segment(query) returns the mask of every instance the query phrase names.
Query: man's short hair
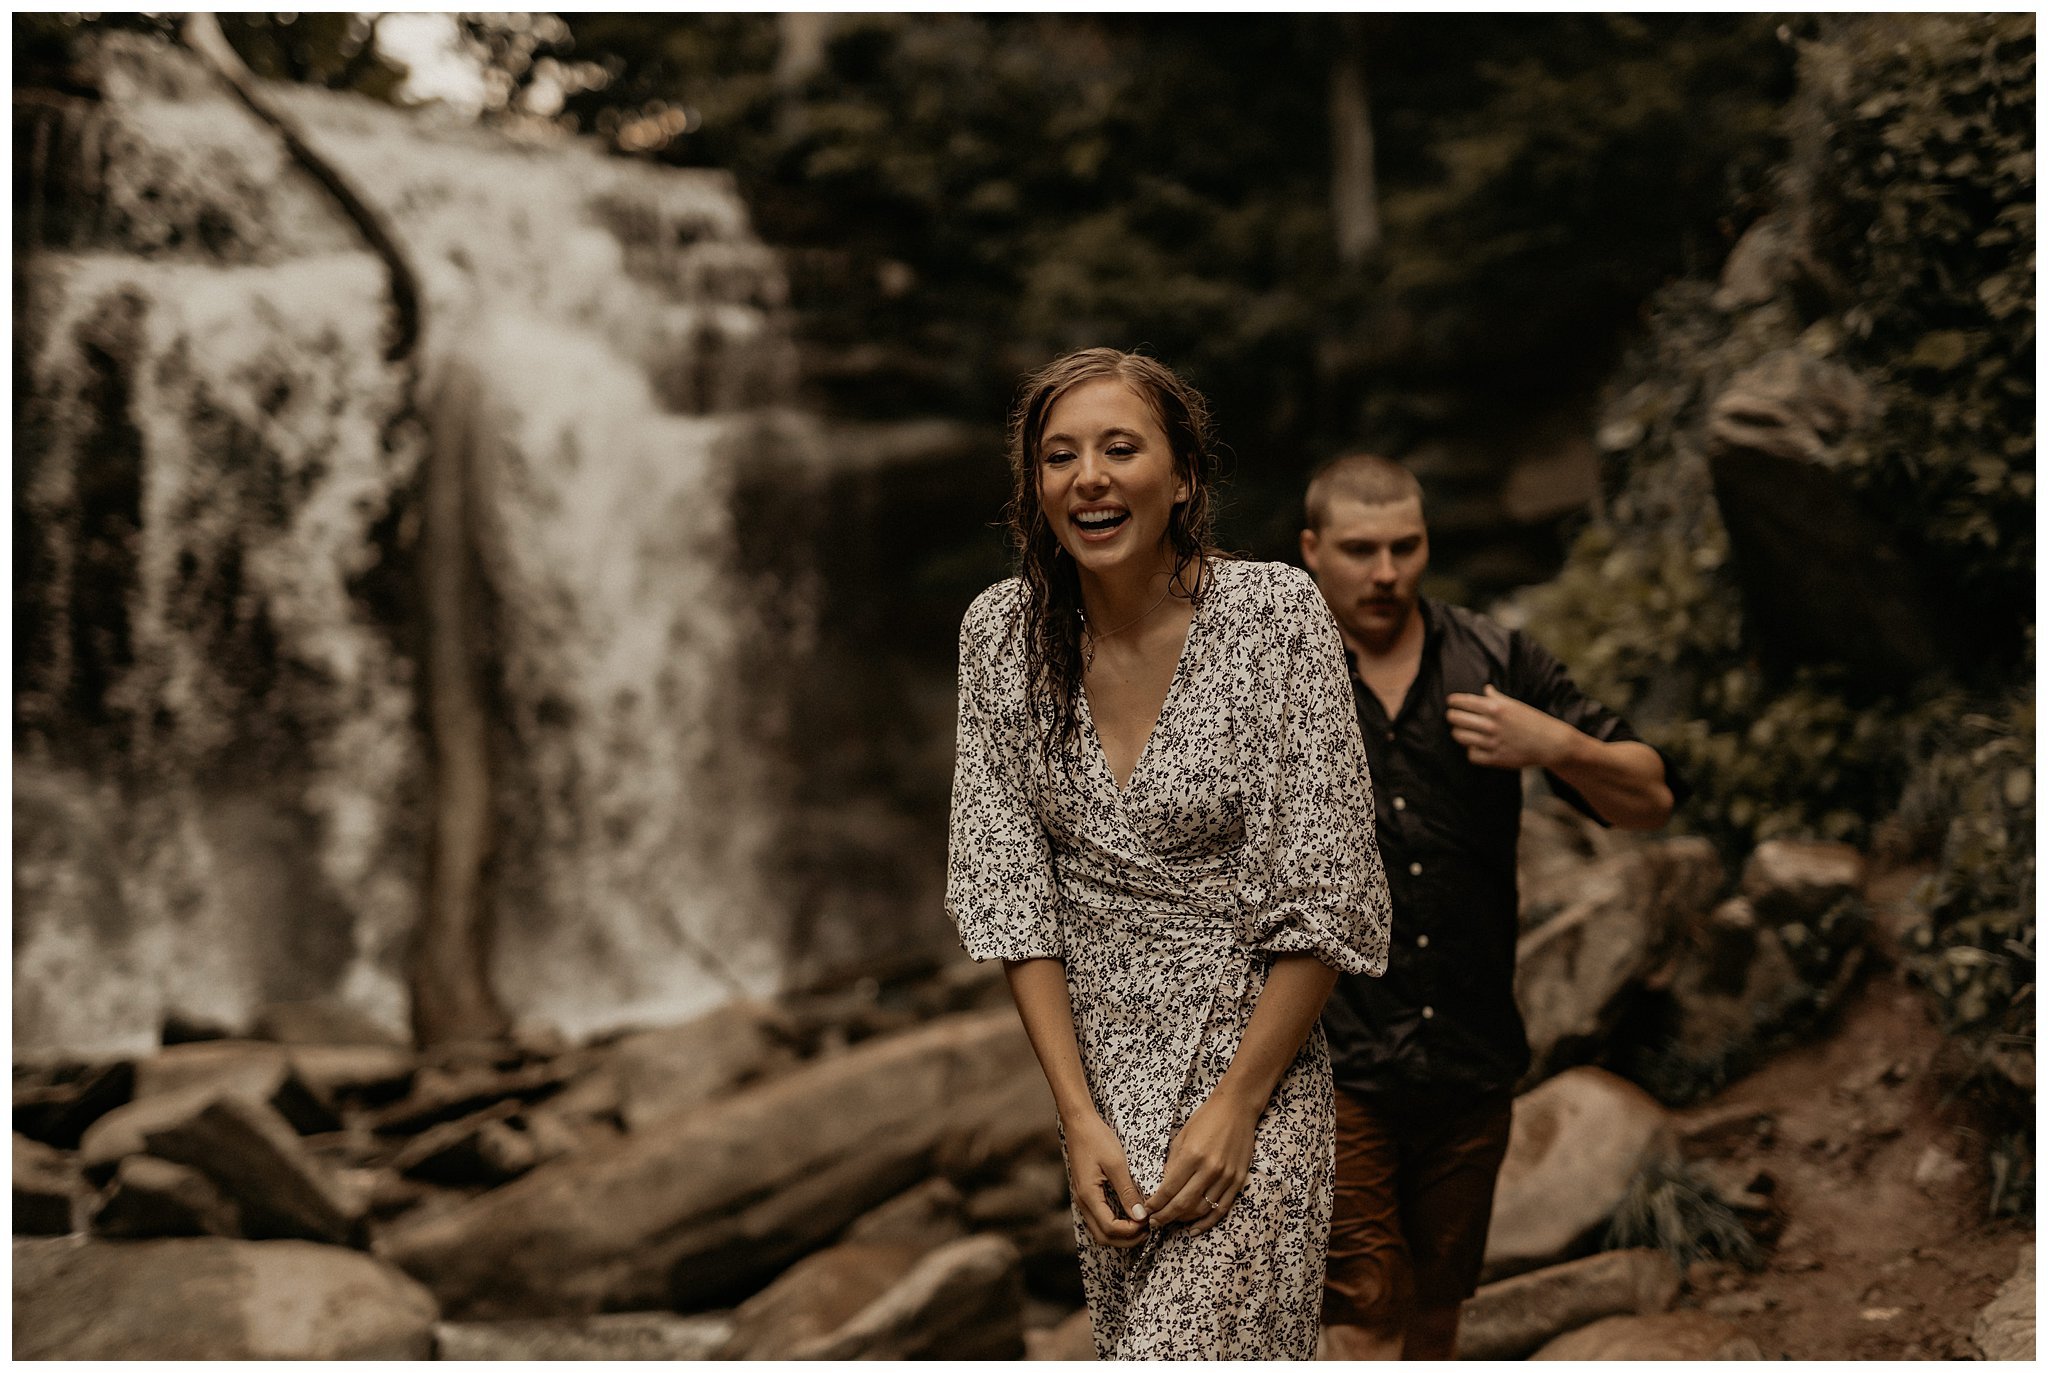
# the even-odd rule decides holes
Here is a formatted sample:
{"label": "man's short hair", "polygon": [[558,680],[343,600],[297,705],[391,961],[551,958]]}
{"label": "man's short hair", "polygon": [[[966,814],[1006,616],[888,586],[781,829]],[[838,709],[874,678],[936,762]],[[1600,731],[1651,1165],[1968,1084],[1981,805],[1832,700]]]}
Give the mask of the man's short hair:
{"label": "man's short hair", "polygon": [[1320,531],[1334,499],[1351,499],[1367,505],[1394,504],[1411,498],[1421,502],[1423,493],[1419,482],[1407,468],[1389,459],[1365,452],[1340,456],[1322,464],[1311,477],[1304,500],[1307,529]]}

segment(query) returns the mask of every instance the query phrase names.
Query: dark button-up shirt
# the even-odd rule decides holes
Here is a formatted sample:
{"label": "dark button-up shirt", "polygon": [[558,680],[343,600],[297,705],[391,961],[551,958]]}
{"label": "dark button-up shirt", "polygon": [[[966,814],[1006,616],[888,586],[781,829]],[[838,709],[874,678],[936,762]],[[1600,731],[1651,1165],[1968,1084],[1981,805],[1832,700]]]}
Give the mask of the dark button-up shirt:
{"label": "dark button-up shirt", "polygon": [[[1415,680],[1393,719],[1353,669],[1353,688],[1375,794],[1378,840],[1393,898],[1393,943],[1384,977],[1341,977],[1323,1013],[1338,1087],[1355,1092],[1422,1086],[1490,1091],[1511,1088],[1530,1065],[1529,1047],[1513,989],[1518,927],[1517,854],[1523,788],[1519,771],[1474,765],[1449,731],[1446,698],[1452,692],[1479,693],[1486,683],[1604,742],[1641,740],[1620,717],[1582,694],[1556,659],[1529,638],[1468,610],[1423,599],[1425,643]],[[1601,819],[1568,784],[1546,773],[1555,792],[1595,820]],[[1682,785],[1666,760],[1666,779],[1677,798]]]}

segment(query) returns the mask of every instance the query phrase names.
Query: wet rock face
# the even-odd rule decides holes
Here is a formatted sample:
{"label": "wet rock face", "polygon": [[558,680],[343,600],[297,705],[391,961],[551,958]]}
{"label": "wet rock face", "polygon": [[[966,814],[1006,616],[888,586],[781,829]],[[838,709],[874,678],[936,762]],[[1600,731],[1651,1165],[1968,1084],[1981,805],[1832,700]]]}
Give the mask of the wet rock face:
{"label": "wet rock face", "polygon": [[22,389],[18,420],[16,1046],[97,1054],[143,1051],[180,1014],[243,1032],[279,1001],[337,1006],[388,1035],[406,1027],[403,956],[419,914],[427,807],[416,571],[420,475],[445,429],[463,429],[478,507],[470,531],[492,605],[481,672],[497,710],[496,985],[515,1016],[552,1020],[574,1034],[669,1019],[774,981],[784,949],[759,863],[773,837],[775,692],[761,689],[807,603],[761,569],[735,569],[734,471],[742,465],[802,465],[810,433],[801,417],[765,415],[792,383],[780,264],[752,235],[728,177],[627,163],[573,142],[534,147],[315,90],[274,91],[327,156],[385,211],[419,268],[427,329],[418,378],[384,360],[390,290],[383,265],[277,141],[183,53],[120,35],[101,52],[100,99],[17,104],[26,242],[17,307]]}
{"label": "wet rock face", "polygon": [[1519,941],[1515,996],[1524,1018],[1532,1053],[1531,1081],[1538,1080],[1561,1065],[1597,1052],[1620,1014],[1626,998],[1681,936],[1703,917],[1721,883],[1721,864],[1710,843],[1698,838],[1680,838],[1627,849],[1579,870],[1568,904]]}
{"label": "wet rock face", "polygon": [[1886,686],[1904,687],[1951,661],[1955,648],[1915,563],[1910,531],[1887,527],[1833,465],[1839,446],[1872,417],[1869,390],[1849,369],[1789,348],[1735,377],[1712,404],[1705,431],[1715,496],[1733,550],[1746,616],[1764,650],[1782,665],[1834,661]]}

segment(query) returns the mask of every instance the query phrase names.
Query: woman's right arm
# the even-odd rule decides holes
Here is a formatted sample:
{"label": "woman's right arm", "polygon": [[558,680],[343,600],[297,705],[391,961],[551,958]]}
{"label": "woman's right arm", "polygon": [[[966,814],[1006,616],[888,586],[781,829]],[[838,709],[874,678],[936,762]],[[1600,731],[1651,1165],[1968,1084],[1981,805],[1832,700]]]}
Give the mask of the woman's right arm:
{"label": "woman's right arm", "polygon": [[[1062,1124],[1072,1189],[1088,1231],[1098,1244],[1123,1248],[1135,1246],[1147,1235],[1143,1194],[1132,1181],[1120,1142],[1096,1109],[1081,1062],[1063,963],[1056,958],[1036,958],[1004,963],[1009,986],[1028,1036],[1049,1083]],[[1115,1191],[1126,1218],[1118,1218],[1104,1193],[1105,1183]]]}

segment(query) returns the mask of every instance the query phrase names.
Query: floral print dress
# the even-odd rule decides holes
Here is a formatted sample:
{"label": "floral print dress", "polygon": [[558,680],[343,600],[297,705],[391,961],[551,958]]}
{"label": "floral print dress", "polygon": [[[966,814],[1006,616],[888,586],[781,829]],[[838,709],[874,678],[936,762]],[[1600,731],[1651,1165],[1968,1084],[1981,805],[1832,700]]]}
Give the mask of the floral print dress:
{"label": "floral print dress", "polygon": [[[1308,952],[1347,973],[1383,972],[1390,929],[1389,896],[1374,835],[1373,798],[1339,635],[1316,586],[1304,573],[1282,564],[1214,560],[1154,731],[1122,791],[1111,776],[1082,693],[1074,747],[1047,772],[1037,743],[1050,726],[1050,705],[1027,700],[1022,583],[1012,578],[981,594],[961,627],[959,718],[946,903],[973,958],[1063,960],[1082,1059],[1095,1104],[1122,1144],[1135,1183],[1149,1194],[1162,1181],[1170,1140],[1228,1069],[1275,953]],[[1096,1245],[1074,1216],[1097,1353],[1104,1358],[1313,1358],[1332,1198],[1333,1108],[1328,1051],[1319,1025],[1282,1079],[1258,1125],[1249,1181],[1220,1223],[1200,1235],[1175,1224],[1128,1250]]]}

